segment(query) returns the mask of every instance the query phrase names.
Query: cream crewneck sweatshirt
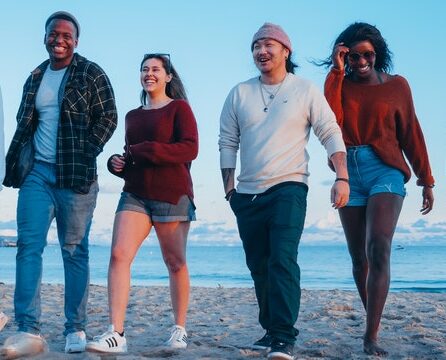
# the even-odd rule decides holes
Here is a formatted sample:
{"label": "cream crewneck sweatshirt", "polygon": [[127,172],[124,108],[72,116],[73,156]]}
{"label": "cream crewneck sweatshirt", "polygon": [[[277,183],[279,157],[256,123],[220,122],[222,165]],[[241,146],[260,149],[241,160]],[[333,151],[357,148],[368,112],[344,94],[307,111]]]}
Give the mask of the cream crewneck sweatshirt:
{"label": "cream crewneck sweatshirt", "polygon": [[238,177],[237,191],[241,193],[258,194],[277,184],[288,181],[308,182],[308,164],[309,156],[306,150],[311,128],[326,150],[329,157],[336,152],[345,152],[345,147],[340,129],[336,122],[336,118],[323,95],[312,83],[293,74],[289,73],[272,101],[268,98],[269,94],[264,91],[263,95],[268,106],[268,111],[264,112],[265,105],[262,99],[261,86],[258,76],[239,84],[231,90],[224,104],[220,119],[220,133],[219,138],[220,168],[236,168],[237,153],[240,148],[240,173]]}

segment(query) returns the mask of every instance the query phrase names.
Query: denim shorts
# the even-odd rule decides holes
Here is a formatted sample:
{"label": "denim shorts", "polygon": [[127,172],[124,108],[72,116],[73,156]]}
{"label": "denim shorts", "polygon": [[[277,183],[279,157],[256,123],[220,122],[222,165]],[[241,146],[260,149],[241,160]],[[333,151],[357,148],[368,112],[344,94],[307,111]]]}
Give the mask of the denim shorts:
{"label": "denim shorts", "polygon": [[406,194],[406,190],[404,186],[404,174],[399,170],[393,167],[387,165],[383,162],[369,145],[347,147],[347,163],[350,182],[350,199],[346,206],[366,206],[369,197],[379,193],[390,193],[399,195],[405,198]]}
{"label": "denim shorts", "polygon": [[122,192],[121,197],[116,212],[117,213],[121,211],[133,211],[145,214],[150,217],[152,222],[171,222],[196,221],[195,209],[195,206],[191,199],[186,195],[181,196],[177,204],[173,204],[166,202],[144,199],[128,192]]}

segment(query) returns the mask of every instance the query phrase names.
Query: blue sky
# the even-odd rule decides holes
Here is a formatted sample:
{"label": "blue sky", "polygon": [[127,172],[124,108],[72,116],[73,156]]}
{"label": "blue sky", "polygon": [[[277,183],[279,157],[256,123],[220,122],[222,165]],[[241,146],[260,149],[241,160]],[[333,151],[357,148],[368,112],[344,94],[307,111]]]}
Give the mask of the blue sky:
{"label": "blue sky", "polygon": [[[367,21],[380,29],[394,55],[394,72],[406,77],[410,83],[418,116],[426,138],[437,186],[435,190],[436,201],[434,211],[420,222],[421,189],[416,186],[413,178],[407,186],[408,194],[400,219],[401,239],[423,239],[430,230],[446,228],[445,122],[446,78],[442,63],[446,57],[444,17],[446,6],[443,1],[375,1],[367,3],[347,0],[340,2],[330,1],[266,0],[188,1],[82,1],[17,0],[0,2],[0,39],[1,49],[0,84],[2,88],[5,112],[5,137],[8,145],[15,128],[15,117],[19,104],[23,84],[30,71],[47,57],[43,42],[45,19],[56,10],[71,11],[79,20],[81,27],[78,52],[102,66],[110,77],[115,91],[119,115],[118,129],[98,160],[101,191],[92,230],[92,240],[109,241],[114,213],[122,184],[121,180],[107,173],[105,163],[110,154],[121,152],[124,137],[123,126],[126,112],[139,105],[139,64],[145,52],[168,52],[185,84],[198,124],[200,136],[200,153],[192,168],[199,219],[193,226],[192,239],[199,242],[237,242],[234,217],[224,199],[218,162],[219,157],[217,144],[220,110],[227,94],[234,85],[257,74],[250,52],[250,43],[253,33],[266,21],[280,24],[290,36],[294,49],[294,58],[300,66],[296,74],[314,81],[322,91],[326,70],[312,65],[308,60],[326,57],[330,52],[334,39],[346,26],[355,21]],[[325,152],[313,135],[309,145],[311,174],[306,227],[309,241],[321,238],[342,238],[336,212],[330,208],[329,191],[334,175],[327,169]],[[0,235],[14,234],[17,191],[6,188],[0,195]],[[437,237],[444,237],[446,231],[436,231]]]}

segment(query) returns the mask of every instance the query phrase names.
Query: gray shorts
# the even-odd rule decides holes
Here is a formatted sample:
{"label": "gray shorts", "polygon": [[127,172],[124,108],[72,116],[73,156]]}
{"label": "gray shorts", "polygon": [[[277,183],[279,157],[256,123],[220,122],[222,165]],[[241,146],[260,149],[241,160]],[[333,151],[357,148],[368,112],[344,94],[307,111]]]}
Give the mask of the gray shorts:
{"label": "gray shorts", "polygon": [[145,214],[149,216],[152,222],[175,222],[194,221],[196,220],[195,211],[195,205],[187,195],[182,195],[177,204],[173,204],[166,202],[144,199],[128,192],[122,192],[121,197],[116,212],[117,213],[121,211],[133,211]]}

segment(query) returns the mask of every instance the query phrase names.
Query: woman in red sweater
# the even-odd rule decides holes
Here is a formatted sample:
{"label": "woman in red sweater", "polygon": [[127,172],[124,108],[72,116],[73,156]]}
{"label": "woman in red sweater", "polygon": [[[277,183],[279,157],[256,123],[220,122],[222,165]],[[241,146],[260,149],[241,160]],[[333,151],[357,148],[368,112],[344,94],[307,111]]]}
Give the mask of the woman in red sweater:
{"label": "woman in red sweater", "polygon": [[164,345],[171,348],[185,348],[187,344],[187,335],[185,330],[186,316],[189,298],[189,276],[186,261],[186,241],[191,221],[195,220],[195,207],[193,201],[193,190],[190,172],[191,161],[196,158],[198,151],[198,137],[196,121],[187,100],[183,84],[171,63],[169,54],[146,54],[142,61],[140,78],[143,89],[141,95],[142,106],[127,113],[125,123],[125,131],[126,142],[124,155],[114,155],[109,159],[108,166],[110,172],[125,179],[125,184],[115,216],[108,282],[110,325],[108,331],[87,344],[87,350],[93,351],[118,353],[128,351],[124,332],[124,321],[130,287],[130,266],[139,248],[154,226],[169,275],[171,299],[175,323],[171,330],[170,337]]}
{"label": "woman in red sweater", "polygon": [[432,189],[434,185],[423,135],[415,112],[409,85],[402,76],[388,74],[391,67],[391,53],[377,27],[364,23],[354,23],[345,29],[337,38],[331,55],[322,63],[332,67],[325,82],[325,95],[337,117],[347,148],[347,157],[351,194],[347,206],[338,210],[352,260],[354,279],[367,315],[366,329],[363,341],[364,351],[368,354],[382,356],[388,353],[378,345],[378,330],[390,283],[390,256],[392,239],[406,192],[404,186],[410,177],[410,170],[404,158],[404,154],[418,179],[417,184],[422,187],[422,215],[430,213],[434,201]]}

